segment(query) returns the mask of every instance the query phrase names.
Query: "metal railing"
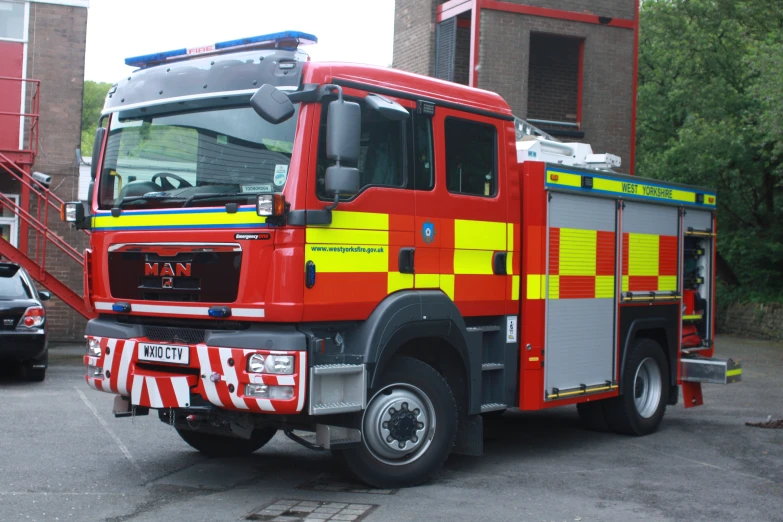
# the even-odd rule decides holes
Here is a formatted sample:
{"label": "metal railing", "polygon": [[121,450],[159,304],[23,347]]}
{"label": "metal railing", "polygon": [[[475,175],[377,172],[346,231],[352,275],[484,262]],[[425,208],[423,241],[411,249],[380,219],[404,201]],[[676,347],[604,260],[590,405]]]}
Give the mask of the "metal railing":
{"label": "metal railing", "polygon": [[0,76],[0,85],[8,83],[18,83],[21,94],[21,101],[25,101],[26,112],[14,112],[0,111],[0,116],[16,117],[20,117],[20,134],[28,139],[26,144],[23,140],[21,147],[2,149],[0,151],[22,151],[27,152],[31,155],[31,159],[37,155],[38,151],[40,98],[39,94],[40,90],[40,80],[8,77],[4,77]]}

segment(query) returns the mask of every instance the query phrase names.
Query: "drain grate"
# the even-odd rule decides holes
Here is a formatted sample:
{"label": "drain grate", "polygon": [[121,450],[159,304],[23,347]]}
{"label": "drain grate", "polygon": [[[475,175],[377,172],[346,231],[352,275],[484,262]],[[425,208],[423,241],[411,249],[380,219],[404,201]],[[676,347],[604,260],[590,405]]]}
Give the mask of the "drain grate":
{"label": "drain grate", "polygon": [[254,511],[245,518],[249,520],[256,521],[289,522],[356,521],[364,520],[378,505],[364,504],[316,501],[309,501],[294,499],[276,499]]}
{"label": "drain grate", "polygon": [[364,484],[347,481],[340,476],[332,474],[321,474],[313,480],[305,482],[297,487],[297,489],[316,491],[374,494],[383,495],[392,495],[397,493],[399,489],[377,489],[371,488]]}

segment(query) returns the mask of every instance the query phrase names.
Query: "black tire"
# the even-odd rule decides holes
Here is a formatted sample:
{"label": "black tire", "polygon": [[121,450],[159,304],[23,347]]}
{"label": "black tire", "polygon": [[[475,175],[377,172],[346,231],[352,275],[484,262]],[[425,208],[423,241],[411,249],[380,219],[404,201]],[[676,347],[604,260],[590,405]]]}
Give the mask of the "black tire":
{"label": "black tire", "polygon": [[[364,413],[362,425],[362,442],[359,446],[336,453],[346,467],[358,480],[378,488],[395,488],[412,486],[425,482],[442,467],[455,443],[458,413],[455,398],[448,384],[438,372],[427,364],[415,359],[399,356],[391,361],[380,378],[377,387],[368,392],[368,406]],[[388,433],[400,438],[384,447],[382,439],[372,436],[369,426],[377,426],[376,434],[383,434],[381,426],[393,423]],[[411,443],[411,451],[405,454],[391,446]],[[379,452],[399,452],[399,458],[385,456]],[[386,414],[391,419],[383,423]],[[430,420],[434,416],[434,428]],[[373,439],[376,447],[371,449]]]}
{"label": "black tire", "polygon": [[[661,346],[654,340],[647,338],[639,338],[634,342],[627,356],[623,373],[624,395],[605,401],[606,419],[611,429],[618,433],[641,436],[653,433],[658,429],[665,413],[669,392],[669,375],[668,364]],[[645,401],[645,379],[650,382],[646,391],[651,394],[649,400]],[[641,412],[637,398],[644,402]],[[658,387],[659,391],[652,391]]]}
{"label": "black tire", "polygon": [[278,430],[272,427],[265,427],[253,431],[250,439],[243,439],[234,437],[181,429],[177,429],[177,432],[184,441],[200,452],[211,457],[222,458],[246,456],[251,454],[262,447],[270,441]]}
{"label": "black tire", "polygon": [[609,426],[607,422],[604,407],[606,401],[590,401],[592,402],[579,403],[576,405],[578,414],[581,422],[586,429],[593,431],[604,432],[609,431]]}

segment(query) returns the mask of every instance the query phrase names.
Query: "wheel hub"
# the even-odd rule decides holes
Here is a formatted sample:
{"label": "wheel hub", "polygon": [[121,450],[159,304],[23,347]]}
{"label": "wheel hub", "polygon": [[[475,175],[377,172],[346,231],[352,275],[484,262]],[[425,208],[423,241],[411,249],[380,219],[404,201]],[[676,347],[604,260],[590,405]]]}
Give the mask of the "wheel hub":
{"label": "wheel hub", "polygon": [[365,412],[363,423],[363,433],[366,446],[376,457],[390,464],[405,464],[417,459],[428,447],[434,435],[435,423],[434,409],[430,401],[422,391],[413,386],[405,384],[397,384],[386,387],[373,397]]}
{"label": "wheel hub", "polygon": [[662,390],[661,371],[656,361],[651,358],[647,358],[640,362],[637,368],[634,380],[634,401],[636,409],[640,416],[647,418],[652,417],[659,407],[662,395]]}

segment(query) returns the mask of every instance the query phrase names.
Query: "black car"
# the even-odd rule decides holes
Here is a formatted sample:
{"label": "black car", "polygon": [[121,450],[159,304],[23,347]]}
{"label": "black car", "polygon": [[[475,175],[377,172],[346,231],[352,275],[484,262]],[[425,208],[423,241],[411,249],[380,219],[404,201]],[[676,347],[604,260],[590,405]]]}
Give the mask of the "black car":
{"label": "black car", "polygon": [[48,364],[48,354],[45,319],[45,312],[42,301],[50,299],[51,294],[46,291],[37,291],[28,273],[21,267],[12,263],[0,263],[0,360],[22,363],[23,374],[26,380],[43,382]]}

